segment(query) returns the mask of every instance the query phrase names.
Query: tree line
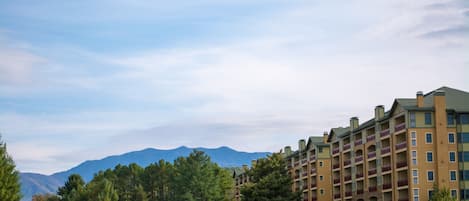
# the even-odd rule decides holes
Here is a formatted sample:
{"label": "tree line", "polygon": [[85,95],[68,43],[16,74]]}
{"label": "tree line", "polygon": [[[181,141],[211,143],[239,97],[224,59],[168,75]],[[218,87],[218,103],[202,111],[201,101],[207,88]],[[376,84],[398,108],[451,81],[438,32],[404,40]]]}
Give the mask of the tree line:
{"label": "tree line", "polygon": [[231,172],[218,166],[216,163],[211,162],[210,157],[200,151],[195,150],[188,157],[179,157],[172,163],[162,160],[143,168],[134,163],[129,165],[118,165],[113,169],[108,169],[97,173],[90,182],[85,183],[80,175],[74,174],[70,176],[63,186],[58,189],[57,196],[53,195],[35,195],[32,201],[227,201],[232,199],[233,180],[231,176]]}

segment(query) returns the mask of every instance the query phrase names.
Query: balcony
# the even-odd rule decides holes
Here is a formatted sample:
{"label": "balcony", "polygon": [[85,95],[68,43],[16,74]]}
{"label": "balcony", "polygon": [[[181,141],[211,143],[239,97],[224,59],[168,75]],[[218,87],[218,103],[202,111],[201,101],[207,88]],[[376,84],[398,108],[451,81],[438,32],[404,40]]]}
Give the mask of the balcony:
{"label": "balcony", "polygon": [[300,175],[299,177],[299,174],[296,174],[294,178],[295,179],[299,179]]}
{"label": "balcony", "polygon": [[335,178],[337,179],[334,179],[333,183],[334,181],[334,184],[339,183],[340,183],[340,178]]}
{"label": "balcony", "polygon": [[376,157],[376,152],[374,151],[375,152],[371,152],[367,154],[368,158],[368,159]]}
{"label": "balcony", "polygon": [[318,184],[314,183],[312,185],[311,183],[311,188],[314,188],[318,186],[316,185]]}
{"label": "balcony", "polygon": [[317,156],[313,155],[311,157],[310,155],[310,160],[313,161],[317,158],[315,157]]}
{"label": "balcony", "polygon": [[402,162],[397,162],[396,165],[397,168],[407,167],[407,162],[405,161],[400,161]]}
{"label": "balcony", "polygon": [[386,183],[385,185],[384,183],[382,187],[384,191],[384,189],[388,189],[392,188],[392,184],[390,183]]}
{"label": "balcony", "polygon": [[374,134],[366,137],[368,143],[369,142],[375,140],[375,135]]}
{"label": "balcony", "polygon": [[348,159],[344,161],[344,166],[347,166],[351,164],[351,160],[349,159]]}
{"label": "balcony", "polygon": [[355,159],[355,163],[357,163],[361,161],[363,161],[363,156],[357,156]]}
{"label": "balcony", "polygon": [[405,141],[400,143],[399,143],[395,145],[396,150],[398,150],[406,148],[406,142]]}
{"label": "balcony", "polygon": [[358,196],[359,195],[360,195],[364,193],[364,190],[362,189],[360,189],[356,191]]}
{"label": "balcony", "polygon": [[405,129],[406,127],[405,123],[406,122],[395,125],[395,132],[397,132]]}
{"label": "balcony", "polygon": [[303,185],[303,190],[308,190],[308,185]]}
{"label": "balcony", "polygon": [[390,149],[391,150],[389,146],[387,147],[385,147],[381,149],[381,154],[385,154],[390,153]]}
{"label": "balcony", "polygon": [[380,133],[380,137],[385,137],[389,135],[390,135],[390,129],[384,129],[386,130],[382,130]]}
{"label": "balcony", "polygon": [[298,166],[299,165],[299,161],[295,161],[297,162],[294,162],[294,166]]}
{"label": "balcony", "polygon": [[341,193],[337,194],[334,194],[334,199],[339,199],[341,197],[340,194]]}
{"label": "balcony", "polygon": [[377,191],[377,187],[369,187],[368,190],[370,192],[376,192]]}
{"label": "balcony", "polygon": [[398,187],[404,186],[408,185],[408,180],[406,179],[402,179],[404,180],[399,180],[398,183]]}
{"label": "balcony", "polygon": [[356,176],[357,180],[359,178],[363,178],[364,174],[362,173],[357,173]]}
{"label": "balcony", "polygon": [[333,167],[333,169],[336,169],[340,167],[340,164],[334,164]]}
{"label": "balcony", "polygon": [[391,170],[391,165],[384,165],[382,168],[382,172],[386,172]]}
{"label": "balcony", "polygon": [[312,197],[312,201],[317,201],[317,197]]}
{"label": "balcony", "polygon": [[345,197],[349,197],[352,196],[352,191],[349,191],[345,192]]}
{"label": "balcony", "polygon": [[351,144],[349,143],[345,145],[344,144],[343,149],[344,151],[350,149],[351,148]]}
{"label": "balcony", "polygon": [[371,169],[369,170],[368,171],[368,175],[373,175],[377,173],[377,170],[375,169]]}
{"label": "balcony", "polygon": [[311,174],[315,174],[317,172],[316,169],[311,169],[310,173],[311,171]]}
{"label": "balcony", "polygon": [[301,159],[301,162],[303,165],[307,163],[307,159],[303,159],[302,161]]}
{"label": "balcony", "polygon": [[290,162],[287,166],[288,169],[291,169],[292,168],[292,164]]}
{"label": "balcony", "polygon": [[306,177],[308,174],[306,171],[302,173],[302,177]]}
{"label": "balcony", "polygon": [[359,139],[354,141],[354,145],[357,146],[362,144],[362,139]]}
{"label": "balcony", "polygon": [[340,150],[338,146],[336,149],[335,147],[332,151],[333,154],[335,154],[339,153],[339,149]]}
{"label": "balcony", "polygon": [[344,181],[349,181],[353,178],[351,177],[353,176],[349,175],[344,177]]}

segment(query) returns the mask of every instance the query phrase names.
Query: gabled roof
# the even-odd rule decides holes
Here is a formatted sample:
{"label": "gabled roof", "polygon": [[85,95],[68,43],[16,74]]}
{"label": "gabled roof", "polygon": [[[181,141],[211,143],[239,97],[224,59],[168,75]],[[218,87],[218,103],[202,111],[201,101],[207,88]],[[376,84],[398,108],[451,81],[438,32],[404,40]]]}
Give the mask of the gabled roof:
{"label": "gabled roof", "polygon": [[460,112],[469,112],[469,93],[467,92],[452,88],[444,86],[443,87],[428,93],[424,95],[424,107],[433,107],[434,105],[433,100],[434,102],[434,92],[440,90],[445,92],[446,104],[447,109],[451,109]]}
{"label": "gabled roof", "polygon": [[350,127],[338,127],[336,128],[332,128],[329,134],[328,139],[328,140],[326,141],[331,142],[334,136],[336,136],[340,138],[341,137],[347,134],[347,132],[350,132]]}

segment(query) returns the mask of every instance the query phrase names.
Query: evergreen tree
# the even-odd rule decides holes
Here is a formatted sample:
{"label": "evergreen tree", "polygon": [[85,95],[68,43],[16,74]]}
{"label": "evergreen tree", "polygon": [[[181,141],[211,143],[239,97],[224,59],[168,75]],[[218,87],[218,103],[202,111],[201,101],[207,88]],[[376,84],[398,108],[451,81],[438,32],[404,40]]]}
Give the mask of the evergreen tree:
{"label": "evergreen tree", "polygon": [[15,167],[16,167],[12,158],[8,155],[6,145],[1,139],[1,134],[0,137],[0,201],[19,201],[22,196],[20,192],[19,174]]}
{"label": "evergreen tree", "polygon": [[144,172],[142,175],[142,180],[143,186],[145,190],[148,194],[149,201],[166,201],[171,199],[172,195],[170,187],[174,174],[174,168],[172,164],[161,159],[158,163],[151,164],[145,168]]}
{"label": "evergreen tree", "polygon": [[292,180],[287,171],[285,162],[282,157],[280,153],[274,153],[266,158],[260,159],[257,162],[247,173],[250,177],[252,183],[248,185],[243,186],[241,190],[242,198],[243,201],[300,201],[300,194],[291,191]]}
{"label": "evergreen tree", "polygon": [[58,194],[61,198],[62,201],[79,201],[84,200],[85,187],[85,183],[80,175],[76,174],[71,174],[68,178],[64,186],[59,188],[58,190]]}

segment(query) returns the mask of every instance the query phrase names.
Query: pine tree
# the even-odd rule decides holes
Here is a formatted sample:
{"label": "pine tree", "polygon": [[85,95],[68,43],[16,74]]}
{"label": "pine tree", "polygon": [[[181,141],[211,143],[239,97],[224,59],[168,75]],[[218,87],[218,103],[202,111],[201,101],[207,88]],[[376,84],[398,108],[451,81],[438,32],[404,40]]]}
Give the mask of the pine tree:
{"label": "pine tree", "polygon": [[76,174],[71,174],[68,178],[64,186],[59,188],[58,190],[58,194],[61,198],[62,201],[80,201],[84,195],[85,191],[85,183],[80,175]]}
{"label": "pine tree", "polygon": [[1,134],[0,137],[0,201],[19,201],[22,196],[20,192],[19,173],[16,169],[14,162],[7,152],[6,144],[1,140]]}
{"label": "pine tree", "polygon": [[243,186],[241,190],[242,198],[243,201],[300,201],[300,194],[291,191],[292,180],[287,171],[285,163],[280,153],[275,153],[267,158],[259,159],[254,167],[247,172],[250,177],[252,183],[248,185]]}

